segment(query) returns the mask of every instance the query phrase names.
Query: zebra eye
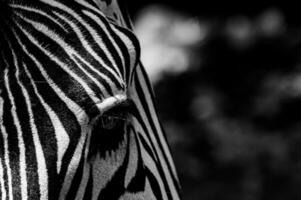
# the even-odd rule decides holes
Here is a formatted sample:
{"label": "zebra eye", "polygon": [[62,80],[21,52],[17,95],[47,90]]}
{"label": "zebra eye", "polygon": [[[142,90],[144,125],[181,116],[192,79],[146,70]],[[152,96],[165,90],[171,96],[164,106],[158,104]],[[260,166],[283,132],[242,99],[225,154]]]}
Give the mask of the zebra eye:
{"label": "zebra eye", "polygon": [[116,114],[117,113],[111,113],[110,111],[110,113],[102,115],[98,120],[98,124],[97,125],[101,127],[103,129],[107,131],[111,131],[115,129],[119,129],[123,127],[127,117],[124,113],[120,113]]}
{"label": "zebra eye", "polygon": [[128,116],[130,112],[132,107],[132,103],[127,101],[126,101],[116,106],[113,108],[112,108],[106,112],[101,116],[98,118],[98,122],[97,125],[101,127],[103,129],[107,131],[112,131],[115,129],[119,129],[123,127],[126,122]]}
{"label": "zebra eye", "polygon": [[93,131],[97,131],[99,135],[99,137],[105,137],[105,135],[109,135],[112,137],[116,137],[117,135],[121,135],[124,131],[125,125],[128,117],[128,113],[127,109],[122,107],[123,106],[118,106],[116,107],[111,109],[107,111],[103,114],[96,120],[94,124]]}
{"label": "zebra eye", "polygon": [[109,110],[99,117],[95,122],[92,128],[91,137],[90,156],[92,156],[99,152],[101,156],[105,156],[107,152],[111,152],[117,150],[119,147],[121,142],[124,140],[126,131],[126,126],[128,118],[130,112],[130,108],[129,104],[121,104]]}

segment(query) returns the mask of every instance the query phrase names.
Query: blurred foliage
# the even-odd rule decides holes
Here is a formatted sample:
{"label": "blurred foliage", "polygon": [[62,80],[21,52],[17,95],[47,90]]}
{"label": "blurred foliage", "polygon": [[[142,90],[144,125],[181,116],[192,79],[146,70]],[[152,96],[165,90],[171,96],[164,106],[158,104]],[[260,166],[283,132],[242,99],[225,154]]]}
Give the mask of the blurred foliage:
{"label": "blurred foliage", "polygon": [[[295,17],[295,12],[289,10],[285,7],[281,9],[276,6],[262,5],[253,10],[249,9],[245,5],[241,10],[225,9],[220,14],[211,7],[203,8],[198,12],[192,8],[193,14],[199,16],[200,22],[207,24],[210,30],[205,39],[199,44],[194,45],[190,50],[194,56],[195,62],[191,62],[189,68],[181,73],[165,73],[155,86],[159,114],[166,130],[183,188],[184,199],[193,200],[295,200],[301,199],[301,137],[301,74],[300,45],[301,39],[299,22]],[[186,11],[190,9],[185,7]]]}

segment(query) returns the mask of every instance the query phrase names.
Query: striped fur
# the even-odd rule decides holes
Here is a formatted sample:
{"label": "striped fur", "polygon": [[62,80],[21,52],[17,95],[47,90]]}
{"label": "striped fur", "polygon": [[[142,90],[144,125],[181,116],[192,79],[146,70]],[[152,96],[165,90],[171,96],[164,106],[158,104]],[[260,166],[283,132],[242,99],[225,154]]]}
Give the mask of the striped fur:
{"label": "striped fur", "polygon": [[46,0],[24,1],[20,0],[8,1],[0,0],[0,7],[0,92],[0,199],[102,199],[107,200],[164,199],[179,199],[179,187],[176,173],[166,140],[154,108],[152,90],[145,72],[139,60],[140,53],[139,44],[134,34],[127,27],[127,18],[123,18],[116,1],[111,2],[112,8],[119,14],[112,19],[108,14],[111,7],[97,0],[91,2],[82,0],[72,1]]}

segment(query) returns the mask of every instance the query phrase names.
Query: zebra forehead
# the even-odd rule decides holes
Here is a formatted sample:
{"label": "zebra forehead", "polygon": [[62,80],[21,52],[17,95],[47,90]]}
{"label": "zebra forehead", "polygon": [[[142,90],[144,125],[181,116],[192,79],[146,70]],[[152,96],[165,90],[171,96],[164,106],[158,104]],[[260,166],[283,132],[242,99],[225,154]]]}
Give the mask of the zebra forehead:
{"label": "zebra forehead", "polygon": [[[134,34],[126,28],[120,28],[124,27],[122,14],[118,6],[117,1],[105,2],[99,0],[95,0],[94,5],[91,2],[82,0],[75,0],[78,2],[85,2],[82,7],[78,6],[82,4],[77,4],[78,8],[83,9],[82,16],[76,17],[78,13],[67,16],[59,13],[53,8],[59,5],[59,2],[67,6],[64,8],[68,9],[68,6],[73,6],[74,4],[58,0],[53,2],[41,0],[45,5],[30,2],[16,1],[9,2],[10,6],[8,6],[1,1],[1,6],[3,9],[2,4],[7,8],[12,9],[13,18],[7,17],[8,16],[1,17],[6,21],[9,19],[14,20],[14,18],[22,18],[21,22],[26,24],[26,31],[33,28],[47,35],[52,35],[52,38],[57,41],[61,39],[60,46],[69,51],[78,46],[80,42],[84,42],[85,38],[88,39],[86,44],[82,43],[85,47],[85,49],[91,53],[87,47],[88,45],[92,47],[99,46],[104,53],[108,53],[107,59],[100,65],[104,65],[116,58],[115,68],[122,71],[126,82],[128,81],[132,71],[137,62],[140,55],[139,43]],[[87,5],[91,5],[96,6],[96,3],[101,12],[107,18],[103,20],[100,15],[96,16],[97,12],[93,13],[91,9]],[[38,43],[46,48],[51,48],[50,44],[45,40]],[[4,39],[3,46],[8,46],[6,39]],[[29,11],[37,16],[28,16]],[[0,28],[0,32],[8,32],[1,27]],[[107,19],[110,23],[110,26],[105,22]],[[120,25],[120,27],[116,27],[113,25]],[[69,13],[73,12],[72,7]],[[48,24],[44,24],[46,19]],[[87,20],[86,22],[82,21],[82,19]],[[10,23],[5,23],[9,26],[10,26]],[[82,26],[84,22],[86,27]],[[16,23],[20,23],[19,19]],[[73,30],[70,34],[69,30]],[[71,49],[68,44],[71,44]],[[76,60],[81,62],[83,60]],[[76,30],[82,32],[76,32]],[[50,6],[45,6],[47,4]],[[54,10],[49,10],[50,8]],[[56,38],[55,36],[60,36]],[[92,39],[86,37],[88,36]],[[111,52],[106,52],[108,50]]]}

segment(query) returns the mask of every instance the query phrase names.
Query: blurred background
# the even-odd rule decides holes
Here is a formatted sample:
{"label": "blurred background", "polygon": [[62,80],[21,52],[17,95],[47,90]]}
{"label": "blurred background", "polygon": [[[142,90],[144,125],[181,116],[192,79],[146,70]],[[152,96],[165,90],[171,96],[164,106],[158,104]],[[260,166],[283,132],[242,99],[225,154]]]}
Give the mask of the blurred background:
{"label": "blurred background", "polygon": [[183,199],[188,200],[301,200],[301,54],[301,13],[290,4],[275,4],[252,1],[245,1],[232,7],[230,0],[223,4],[213,0],[207,2],[187,0],[183,2],[163,0],[151,1],[144,0],[138,2],[128,1],[128,6],[135,25],[135,30],[141,42],[142,50],[142,60],[153,82],[160,117],[168,137],[183,189]]}

